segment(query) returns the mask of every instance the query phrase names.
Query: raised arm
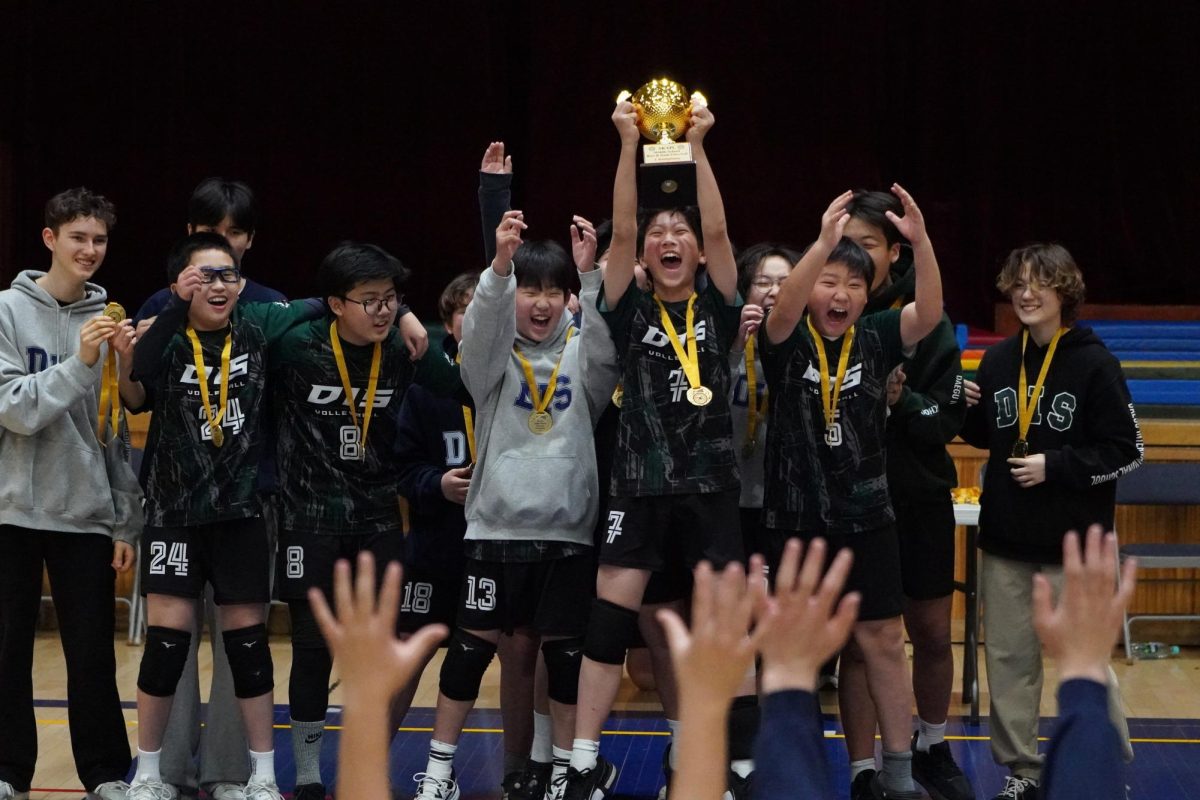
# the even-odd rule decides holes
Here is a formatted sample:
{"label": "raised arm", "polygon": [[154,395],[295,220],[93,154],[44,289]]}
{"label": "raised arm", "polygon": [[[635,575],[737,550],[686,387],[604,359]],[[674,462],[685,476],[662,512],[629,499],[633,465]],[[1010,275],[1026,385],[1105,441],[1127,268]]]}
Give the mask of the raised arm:
{"label": "raised arm", "polygon": [[634,278],[634,264],[636,259],[637,219],[636,152],[639,135],[637,125],[638,113],[630,101],[622,101],[617,104],[612,116],[613,123],[617,129],[621,140],[621,152],[614,181],[613,198],[612,233],[608,260],[604,278],[604,296],[608,308],[614,308],[628,289]]}
{"label": "raised arm", "polygon": [[496,253],[489,268],[484,270],[463,321],[463,337],[460,349],[462,381],[477,405],[484,403],[487,397],[503,380],[516,333],[515,312],[516,279],[513,275],[512,256],[522,243],[521,232],[527,228],[521,210],[513,210],[505,213],[496,231]]}
{"label": "raised arm", "polygon": [[478,196],[482,226],[485,263],[490,263],[495,255],[495,232],[511,203],[511,184],[513,172],[511,156],[505,154],[504,142],[492,142],[485,151],[480,167]]}
{"label": "raised arm", "polygon": [[608,327],[597,307],[596,301],[603,282],[603,273],[596,268],[595,257],[597,244],[594,227],[587,219],[576,215],[571,226],[572,249],[580,280],[580,304],[583,314],[580,347],[580,358],[593,426],[608,404],[619,377],[616,350]]}
{"label": "raised arm", "polygon": [[847,191],[835,199],[822,215],[820,236],[808,249],[779,290],[775,306],[766,318],[765,329],[770,343],[778,344],[788,339],[801,319],[818,276],[833,249],[841,238],[843,230],[850,217],[845,208],[853,196],[853,191]]}
{"label": "raised arm", "polygon": [[710,279],[729,304],[733,303],[737,290],[737,278],[736,263],[729,235],[723,203],[715,176],[703,144],[703,140],[716,121],[713,114],[699,98],[693,97],[691,123],[685,135],[686,140],[691,144],[697,170],[697,198],[701,219],[707,270]]}
{"label": "raised arm", "polygon": [[932,244],[927,233],[923,215],[911,195],[898,184],[893,184],[891,190],[901,201],[905,214],[901,218],[890,211],[884,212],[903,236],[912,244],[915,278],[915,299],[902,309],[900,326],[902,342],[906,348],[912,348],[934,329],[942,318],[943,299],[940,272]]}

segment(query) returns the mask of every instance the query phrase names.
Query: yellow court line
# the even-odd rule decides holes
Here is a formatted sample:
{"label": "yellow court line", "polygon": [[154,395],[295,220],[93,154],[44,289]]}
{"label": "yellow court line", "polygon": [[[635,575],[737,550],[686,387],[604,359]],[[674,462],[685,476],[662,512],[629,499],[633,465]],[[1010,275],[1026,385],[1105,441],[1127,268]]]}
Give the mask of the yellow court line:
{"label": "yellow court line", "polygon": [[[1163,744],[1200,745],[1200,739],[1148,738],[1130,738],[1132,744]],[[670,731],[630,731],[624,730],[612,731],[604,730],[601,735],[610,736],[631,736],[664,737],[670,736]],[[990,741],[990,737],[979,735],[947,735],[944,739],[952,741]],[[502,728],[464,728],[462,733],[497,734],[504,733]],[[399,727],[397,732],[422,733],[432,733],[433,727]],[[37,719],[38,724],[53,725],[68,725],[68,720],[50,719]],[[843,739],[845,735],[831,731],[823,731],[825,739]],[[279,730],[290,730],[291,724],[274,724],[273,728]],[[342,725],[327,725],[326,730],[337,731],[344,730]],[[137,721],[126,720],[126,727],[136,727]],[[1038,741],[1044,742],[1049,741],[1049,737],[1039,737]]]}

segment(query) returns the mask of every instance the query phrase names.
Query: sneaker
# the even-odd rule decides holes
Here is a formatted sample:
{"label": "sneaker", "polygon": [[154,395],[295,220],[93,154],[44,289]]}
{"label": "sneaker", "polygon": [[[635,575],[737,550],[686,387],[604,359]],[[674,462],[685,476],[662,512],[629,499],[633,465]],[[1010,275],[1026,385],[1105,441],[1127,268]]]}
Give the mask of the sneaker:
{"label": "sneaker", "polygon": [[[123,781],[111,781],[100,784],[85,796],[86,800],[125,800],[130,786]],[[172,786],[167,784],[168,788],[174,791],[174,796],[178,798],[178,791]],[[2,791],[0,791],[0,797],[4,796]]]}
{"label": "sneaker", "polygon": [[260,782],[252,777],[243,790],[243,795],[246,800],[283,800],[277,785],[273,780],[268,783]]}
{"label": "sneaker", "polygon": [[663,784],[660,788],[657,795],[657,800],[667,800],[673,774],[670,762],[670,757],[673,742],[668,742],[662,757],[662,762]]}
{"label": "sneaker", "polygon": [[581,771],[568,767],[565,790],[563,796],[564,800],[602,800],[612,795],[618,773],[615,767],[602,756],[598,756],[596,767]]}
{"label": "sneaker", "polygon": [[[227,782],[213,784],[208,791],[209,800],[245,800],[246,796],[245,791],[245,787],[240,784]],[[324,800],[323,794],[319,800]]]}
{"label": "sneaker", "polygon": [[567,773],[563,772],[556,778],[550,779],[546,784],[546,791],[543,800],[564,800],[567,780]]}
{"label": "sneaker", "polygon": [[928,753],[920,751],[915,747],[919,733],[914,733],[912,743],[912,776],[928,793],[933,800],[976,800],[973,788],[953,759],[949,743],[944,741],[930,746]]}
{"label": "sneaker", "polygon": [[542,800],[547,790],[546,783],[535,773],[528,769],[507,773],[502,782],[502,800]]}
{"label": "sneaker", "polygon": [[173,800],[177,795],[177,790],[172,786],[164,783],[160,780],[153,780],[138,776],[126,791],[125,800]]}
{"label": "sneaker", "polygon": [[882,780],[882,772],[876,772],[869,784],[871,795],[876,800],[924,800],[924,793],[918,789],[911,791],[900,791],[890,790],[884,787]]}
{"label": "sneaker", "polygon": [[4,781],[0,781],[0,800],[28,800],[29,796],[29,792],[17,792],[12,785]]}
{"label": "sneaker", "polygon": [[1038,780],[1010,775],[1006,777],[1003,788],[992,800],[1040,800],[1041,796]]}
{"label": "sneaker", "polygon": [[744,778],[732,770],[730,770],[727,782],[727,788],[722,800],[750,800],[752,791],[753,777],[753,771]]}
{"label": "sneaker", "polygon": [[418,785],[418,791],[413,800],[458,800],[460,793],[453,771],[449,779],[440,779],[425,773],[416,773],[413,777]]}
{"label": "sneaker", "polygon": [[320,783],[311,783],[295,786],[292,800],[325,800],[326,796],[326,789],[324,785]]}

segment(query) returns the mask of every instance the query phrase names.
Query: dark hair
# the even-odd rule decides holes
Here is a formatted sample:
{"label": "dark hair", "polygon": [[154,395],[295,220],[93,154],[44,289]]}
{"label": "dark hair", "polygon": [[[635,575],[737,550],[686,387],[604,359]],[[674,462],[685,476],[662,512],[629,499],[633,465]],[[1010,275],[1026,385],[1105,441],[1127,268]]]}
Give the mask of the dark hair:
{"label": "dark hair", "polygon": [[569,255],[561,245],[552,240],[525,241],[515,252],[513,258],[516,279],[518,287],[559,288],[568,296],[571,292],[575,268]]}
{"label": "dark hair", "polygon": [[596,226],[597,250],[597,259],[604,255],[611,247],[612,231],[612,223],[611,219],[605,219]]}
{"label": "dark hair", "polygon": [[1086,289],[1081,270],[1067,249],[1057,243],[1033,243],[1011,251],[1006,258],[996,281],[997,288],[1006,296],[1010,294],[1019,280],[1025,265],[1029,265],[1031,279],[1056,291],[1060,298],[1062,320],[1068,324],[1075,321],[1079,306],[1083,303]]}
{"label": "dark hair", "polygon": [[468,297],[473,295],[479,281],[479,273],[469,272],[458,275],[443,289],[438,301],[439,315],[443,323],[449,325],[456,311],[461,307],[465,305]]}
{"label": "dark hair", "polygon": [[189,235],[178,241],[173,247],[168,257],[167,264],[167,277],[169,283],[175,282],[184,269],[188,266],[194,254],[202,251],[215,250],[225,253],[235,260],[232,248],[224,236],[210,232],[198,232]]}
{"label": "dark hair", "polygon": [[239,181],[232,181],[217,177],[211,177],[202,181],[194,190],[188,203],[188,222],[193,228],[197,226],[217,226],[227,216],[231,219],[234,225],[250,234],[255,233],[259,214],[257,202],[253,192],[247,184]]}
{"label": "dark hair", "polygon": [[116,224],[115,205],[104,197],[94,193],[84,187],[78,187],[60,192],[53,196],[46,204],[44,212],[45,226],[57,234],[60,226],[79,218],[93,217],[104,224],[110,233]]}
{"label": "dark hair", "polygon": [[827,259],[826,264],[837,263],[845,265],[852,276],[857,275],[864,279],[868,288],[873,284],[875,273],[874,263],[867,251],[851,239],[843,237],[834,248]]}
{"label": "dark hair", "polygon": [[318,269],[318,280],[322,297],[344,297],[347,292],[363,282],[380,279],[391,280],[397,289],[409,277],[409,270],[395,257],[376,245],[349,241],[343,241],[333,248],[323,259]]}
{"label": "dark hair", "polygon": [[662,213],[677,214],[683,217],[691,229],[696,238],[699,249],[703,250],[703,237],[700,213],[698,207],[692,206],[675,208],[647,209],[640,209],[638,215],[638,224],[636,244],[636,254],[640,256],[643,250],[646,231],[655,217]]}
{"label": "dark hair", "polygon": [[737,289],[743,298],[747,296],[750,286],[761,264],[768,258],[778,256],[784,258],[792,268],[801,259],[801,254],[790,246],[774,242],[762,242],[750,246],[739,252],[736,260],[737,270]]}
{"label": "dark hair", "polygon": [[855,191],[845,210],[851,217],[860,219],[883,232],[888,248],[897,243],[905,243],[906,241],[886,214],[888,210],[898,216],[903,217],[903,207],[898,198],[889,192],[860,190]]}

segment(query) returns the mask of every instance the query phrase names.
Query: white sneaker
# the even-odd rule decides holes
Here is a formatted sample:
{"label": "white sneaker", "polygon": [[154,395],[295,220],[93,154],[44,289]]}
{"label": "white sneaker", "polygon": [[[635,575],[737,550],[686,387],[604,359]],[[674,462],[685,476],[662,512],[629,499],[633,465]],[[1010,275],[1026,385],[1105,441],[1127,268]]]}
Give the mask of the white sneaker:
{"label": "white sneaker", "polygon": [[130,785],[125,795],[126,800],[173,800],[178,794],[174,787],[164,783],[160,780],[153,780],[143,777],[137,777],[132,785]]}
{"label": "white sneaker", "polygon": [[243,795],[246,800],[283,800],[278,788],[275,782],[265,783],[258,782],[252,777],[243,790]]}
{"label": "white sneaker", "polygon": [[413,800],[457,800],[460,796],[460,790],[453,776],[448,779],[440,779],[425,773],[416,773],[413,777],[418,784],[418,791]]}
{"label": "white sneaker", "polygon": [[6,782],[0,781],[0,800],[28,800],[29,796],[29,792],[17,792],[12,785]]}
{"label": "white sneaker", "polygon": [[[86,800],[125,800],[130,786],[123,781],[112,781],[100,784],[91,792],[86,795]],[[175,798],[179,797],[176,791],[173,796]]]}
{"label": "white sneaker", "polygon": [[216,783],[211,786],[208,793],[211,800],[246,800],[246,792],[242,785],[234,783]]}

